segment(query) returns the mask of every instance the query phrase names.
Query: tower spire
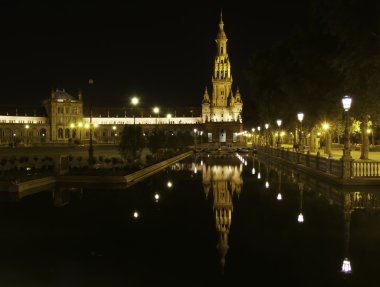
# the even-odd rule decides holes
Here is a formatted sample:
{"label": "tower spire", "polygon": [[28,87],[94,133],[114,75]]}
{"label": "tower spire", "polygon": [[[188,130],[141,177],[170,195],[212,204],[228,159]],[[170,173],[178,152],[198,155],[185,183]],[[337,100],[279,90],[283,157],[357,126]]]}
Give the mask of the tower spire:
{"label": "tower spire", "polygon": [[224,24],[222,14],[222,9],[221,12],[220,16],[219,31],[217,39],[218,38],[225,39],[227,38],[224,31]]}

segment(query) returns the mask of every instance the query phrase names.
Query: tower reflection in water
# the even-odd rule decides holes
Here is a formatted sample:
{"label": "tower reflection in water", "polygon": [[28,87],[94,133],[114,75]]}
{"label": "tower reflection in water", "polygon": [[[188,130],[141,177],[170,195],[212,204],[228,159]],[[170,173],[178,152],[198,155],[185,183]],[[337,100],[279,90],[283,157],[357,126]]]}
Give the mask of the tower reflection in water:
{"label": "tower reflection in water", "polygon": [[235,165],[208,165],[207,163],[198,167],[202,170],[203,186],[207,200],[212,195],[213,204],[212,206],[215,219],[216,230],[218,234],[218,241],[216,247],[219,253],[221,267],[223,272],[226,261],[226,256],[229,248],[228,241],[229,233],[232,221],[233,205],[233,197],[236,196],[239,198],[243,183],[242,175],[243,167],[243,163],[238,163]]}

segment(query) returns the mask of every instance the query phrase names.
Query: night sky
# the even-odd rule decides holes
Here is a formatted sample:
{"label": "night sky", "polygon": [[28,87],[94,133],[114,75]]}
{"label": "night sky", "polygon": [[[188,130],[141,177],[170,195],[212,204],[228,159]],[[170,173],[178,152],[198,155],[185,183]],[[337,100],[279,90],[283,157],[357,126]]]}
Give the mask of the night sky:
{"label": "night sky", "polygon": [[[1,53],[1,81],[0,90],[2,105],[40,105],[42,100],[50,96],[51,89],[63,88],[71,94],[77,95],[78,90],[82,90],[87,104],[90,96],[93,106],[124,106],[134,94],[139,96],[143,106],[200,106],[205,86],[211,87],[212,66],[215,54],[215,40],[222,8],[226,34],[229,40],[228,47],[234,80],[234,89],[238,84],[243,97],[250,92],[244,70],[248,69],[250,56],[256,49],[266,49],[290,34],[298,25],[302,25],[302,1],[199,1],[167,1],[83,1],[79,0],[31,1],[13,1],[1,1],[0,7]],[[88,91],[88,78],[94,79],[93,89]]]}

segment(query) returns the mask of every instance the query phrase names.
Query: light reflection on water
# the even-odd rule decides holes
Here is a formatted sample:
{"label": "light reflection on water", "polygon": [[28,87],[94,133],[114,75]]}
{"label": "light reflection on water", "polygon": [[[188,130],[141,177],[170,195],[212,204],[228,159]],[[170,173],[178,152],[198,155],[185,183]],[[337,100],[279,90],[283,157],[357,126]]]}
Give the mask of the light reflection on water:
{"label": "light reflection on water", "polygon": [[[20,285],[31,286],[44,282],[46,286],[79,286],[79,282],[87,282],[85,286],[110,286],[128,284],[145,286],[242,286],[244,281],[264,282],[268,285],[290,283],[294,286],[328,286],[343,284],[354,286],[370,286],[376,282],[379,234],[379,195],[377,189],[341,189],[272,162],[247,155],[216,157],[206,155],[175,164],[166,170],[126,190],[69,188],[56,187],[53,191],[27,197],[17,203],[2,203],[0,211],[0,222],[2,229],[1,244],[7,246],[0,260],[3,272],[0,282],[4,286]],[[16,271],[23,276],[17,277],[11,276]]]}

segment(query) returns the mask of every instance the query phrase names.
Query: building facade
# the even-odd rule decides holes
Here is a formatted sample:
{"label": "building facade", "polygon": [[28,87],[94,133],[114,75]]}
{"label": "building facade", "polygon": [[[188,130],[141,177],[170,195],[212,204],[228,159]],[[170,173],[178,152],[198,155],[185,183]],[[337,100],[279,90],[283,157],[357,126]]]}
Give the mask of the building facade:
{"label": "building facade", "polygon": [[[81,92],[76,96],[72,96],[64,90],[52,90],[50,97],[43,102],[43,111],[40,107],[24,113],[20,113],[21,108],[3,108],[0,112],[0,145],[27,145],[39,143],[60,143],[85,142],[89,140],[90,128],[93,132],[94,143],[117,143],[121,132],[125,125],[142,125],[144,133],[158,127],[164,128],[174,133],[178,131],[187,131],[200,139],[201,143],[216,143],[220,145],[242,141],[243,124],[242,117],[243,102],[238,87],[234,94],[232,86],[233,82],[230,62],[227,50],[227,37],[224,31],[224,23],[221,15],[216,41],[216,53],[212,75],[211,98],[206,87],[200,108],[178,108],[166,113],[155,114],[152,109],[134,108],[113,108],[109,109],[99,108],[89,108],[84,106],[84,100]],[[39,110],[39,115],[34,111]]]}

